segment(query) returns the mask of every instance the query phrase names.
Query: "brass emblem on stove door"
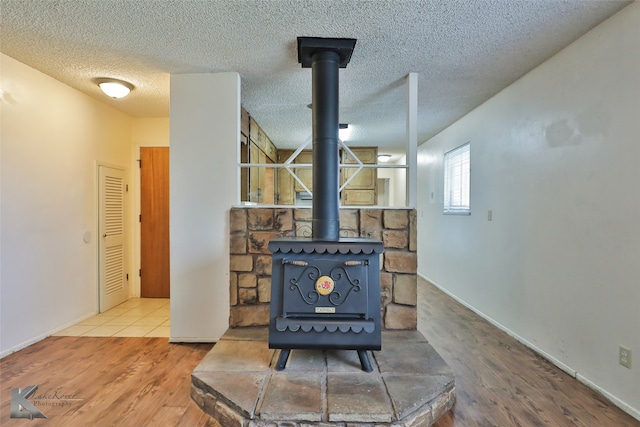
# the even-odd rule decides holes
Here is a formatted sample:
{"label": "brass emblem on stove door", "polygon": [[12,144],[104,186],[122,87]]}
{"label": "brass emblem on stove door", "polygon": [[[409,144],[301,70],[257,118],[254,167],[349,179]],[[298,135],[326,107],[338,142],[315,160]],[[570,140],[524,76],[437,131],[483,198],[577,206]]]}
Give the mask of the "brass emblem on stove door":
{"label": "brass emblem on stove door", "polygon": [[322,276],[316,280],[315,287],[316,291],[321,295],[325,296],[330,294],[334,289],[335,285],[334,281],[331,277],[327,276]]}

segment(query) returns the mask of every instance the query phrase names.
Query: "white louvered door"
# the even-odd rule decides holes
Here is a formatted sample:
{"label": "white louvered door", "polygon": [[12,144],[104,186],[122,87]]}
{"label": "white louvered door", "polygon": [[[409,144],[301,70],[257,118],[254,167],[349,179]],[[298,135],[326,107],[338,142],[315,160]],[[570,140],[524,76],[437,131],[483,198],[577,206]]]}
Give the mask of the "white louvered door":
{"label": "white louvered door", "polygon": [[125,188],[124,175],[124,170],[117,169],[100,165],[99,170],[99,198],[100,202],[99,221],[99,298],[100,312],[105,311],[127,300],[128,296],[128,284],[126,278],[125,238],[124,215]]}

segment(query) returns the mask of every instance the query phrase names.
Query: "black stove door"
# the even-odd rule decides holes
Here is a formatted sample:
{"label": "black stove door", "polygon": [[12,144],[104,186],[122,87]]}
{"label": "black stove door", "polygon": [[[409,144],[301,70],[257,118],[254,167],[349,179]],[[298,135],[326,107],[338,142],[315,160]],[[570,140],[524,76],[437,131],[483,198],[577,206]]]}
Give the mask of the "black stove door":
{"label": "black stove door", "polygon": [[365,319],[370,318],[368,311],[368,261],[342,258],[311,258],[309,259],[284,262],[283,301],[283,317],[290,317],[358,318]]}

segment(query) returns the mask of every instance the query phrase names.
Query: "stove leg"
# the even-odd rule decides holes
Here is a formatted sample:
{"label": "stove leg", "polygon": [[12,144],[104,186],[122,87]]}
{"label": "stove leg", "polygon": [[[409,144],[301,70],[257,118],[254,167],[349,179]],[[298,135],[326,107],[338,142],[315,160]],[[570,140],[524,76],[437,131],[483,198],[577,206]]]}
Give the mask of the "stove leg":
{"label": "stove leg", "polygon": [[290,354],[291,349],[280,349],[280,354],[277,361],[275,369],[278,371],[280,371],[284,370]]}
{"label": "stove leg", "polygon": [[373,370],[367,353],[366,350],[357,350],[358,356],[360,360],[361,366],[363,371],[368,372],[372,372]]}

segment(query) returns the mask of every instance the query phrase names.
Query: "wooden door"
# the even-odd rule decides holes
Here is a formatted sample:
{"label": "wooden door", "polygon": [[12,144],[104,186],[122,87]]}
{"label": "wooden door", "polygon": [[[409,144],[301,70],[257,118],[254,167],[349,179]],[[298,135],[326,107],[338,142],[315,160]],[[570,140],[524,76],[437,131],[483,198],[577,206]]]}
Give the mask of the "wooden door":
{"label": "wooden door", "polygon": [[99,233],[100,237],[98,250],[99,254],[99,308],[101,313],[127,300],[129,292],[126,276],[126,261],[124,216],[125,208],[125,183],[124,179],[125,173],[124,169],[118,169],[100,165],[98,169],[99,181]]}
{"label": "wooden door", "polygon": [[294,184],[294,179],[287,169],[279,168],[277,171],[277,186],[278,190],[277,203],[281,205],[291,205],[295,204],[295,194],[293,190]]}
{"label": "wooden door", "polygon": [[[345,182],[351,177],[354,176],[345,187],[341,194],[341,198],[343,205],[377,205],[377,169],[371,168],[363,168],[356,174],[357,168],[341,168],[341,184]],[[377,164],[377,147],[359,147],[357,148],[351,148],[352,153],[364,164]],[[354,158],[345,150],[342,154],[342,163],[347,164],[358,164],[357,160]]]}
{"label": "wooden door", "polygon": [[169,216],[169,147],[141,147],[140,152],[141,211],[140,221],[141,225],[141,297],[169,298],[170,294],[170,277]]}
{"label": "wooden door", "polygon": [[[249,190],[248,201],[258,203],[260,200],[260,167],[251,167],[248,172],[249,180]],[[249,163],[259,163],[259,155],[260,151],[256,144],[250,141],[249,146]]]}
{"label": "wooden door", "polygon": [[[260,183],[261,186],[260,191],[260,197],[259,202],[265,204],[275,204],[275,168],[261,168],[262,171],[260,175],[261,176]],[[260,150],[260,162],[264,164],[270,164],[275,163]]]}
{"label": "wooden door", "polygon": [[[312,168],[295,168],[294,172],[298,177],[307,187],[311,193],[313,190],[313,175]],[[307,164],[312,164],[313,160],[313,155],[311,150],[305,150],[300,152],[294,161],[294,163]],[[297,192],[306,192],[303,186],[296,180],[294,186],[294,190]]]}
{"label": "wooden door", "polygon": [[[291,205],[295,204],[294,179],[287,169],[281,168],[277,168],[276,181],[277,192],[276,203],[283,205]],[[279,163],[284,163],[290,157],[294,150],[278,150],[277,158]]]}

